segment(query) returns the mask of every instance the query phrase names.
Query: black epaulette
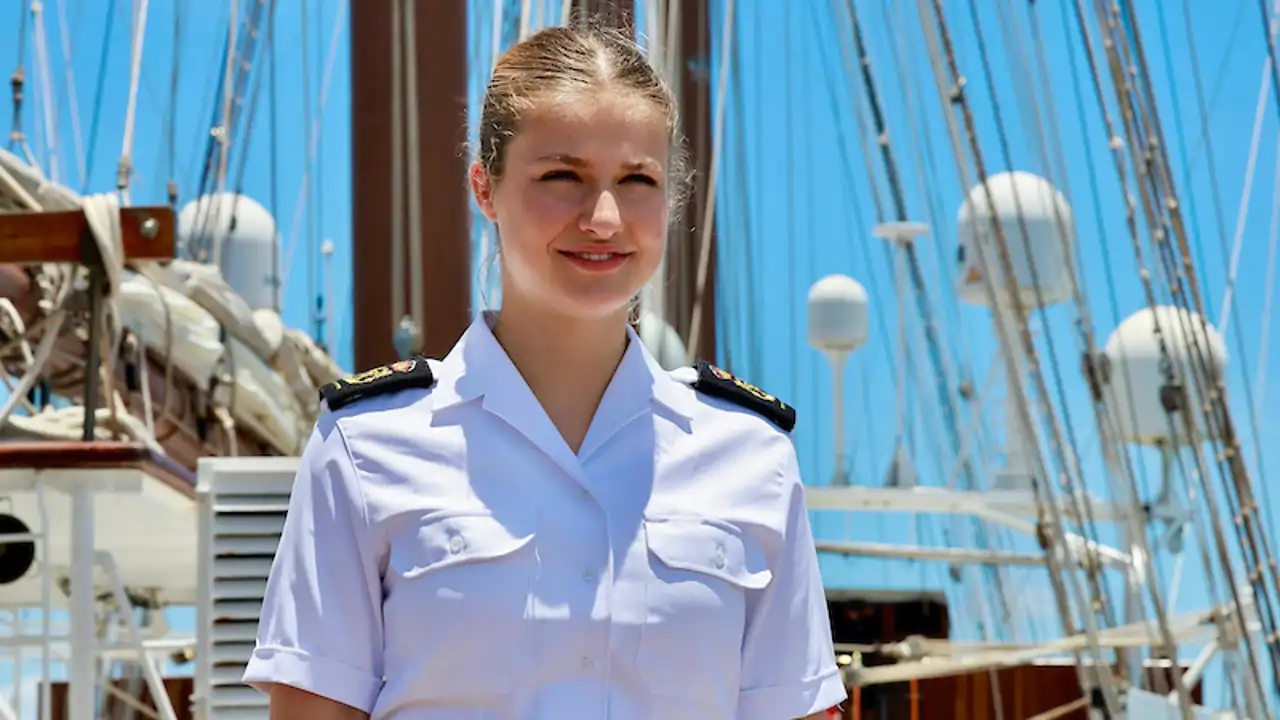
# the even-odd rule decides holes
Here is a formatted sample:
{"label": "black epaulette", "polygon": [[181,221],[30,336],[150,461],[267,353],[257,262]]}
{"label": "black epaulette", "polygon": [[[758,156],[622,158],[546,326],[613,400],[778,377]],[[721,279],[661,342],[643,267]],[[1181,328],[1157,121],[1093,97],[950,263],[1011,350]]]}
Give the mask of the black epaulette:
{"label": "black epaulette", "polygon": [[360,399],[411,388],[430,388],[436,383],[426,357],[418,356],[413,358],[381,366],[326,384],[319,389],[320,399],[325,402],[330,410],[336,410]]}
{"label": "black epaulette", "polygon": [[735,377],[730,373],[705,361],[698,361],[697,366],[697,379],[693,385],[693,389],[711,396],[723,399],[755,412],[770,420],[785,432],[791,432],[796,424],[796,413],[794,408],[753,385]]}

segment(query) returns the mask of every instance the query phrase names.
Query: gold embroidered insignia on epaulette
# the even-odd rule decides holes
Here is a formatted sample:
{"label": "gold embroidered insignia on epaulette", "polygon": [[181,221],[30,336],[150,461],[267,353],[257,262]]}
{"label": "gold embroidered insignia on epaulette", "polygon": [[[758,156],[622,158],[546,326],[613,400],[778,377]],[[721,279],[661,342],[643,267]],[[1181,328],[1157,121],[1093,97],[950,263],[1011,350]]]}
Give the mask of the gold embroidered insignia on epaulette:
{"label": "gold embroidered insignia on epaulette", "polygon": [[336,410],[362,398],[384,394],[410,388],[431,388],[436,382],[426,358],[416,357],[411,359],[380,366],[328,383],[320,388],[319,394],[330,410]]}
{"label": "gold embroidered insignia on epaulette", "polygon": [[795,409],[774,396],[718,367],[705,361],[699,361],[697,365],[698,378],[693,385],[695,390],[723,399],[755,412],[769,419],[786,432],[792,432],[796,422],[796,414]]}

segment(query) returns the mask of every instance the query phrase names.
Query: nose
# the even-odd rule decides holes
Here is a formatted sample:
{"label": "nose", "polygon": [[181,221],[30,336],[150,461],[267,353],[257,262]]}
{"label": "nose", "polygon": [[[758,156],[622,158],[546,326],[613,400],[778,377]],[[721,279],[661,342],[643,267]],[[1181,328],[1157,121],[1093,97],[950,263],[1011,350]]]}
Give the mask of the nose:
{"label": "nose", "polygon": [[600,238],[610,238],[622,230],[622,224],[619,206],[616,198],[612,192],[605,190],[596,195],[580,219],[580,230]]}

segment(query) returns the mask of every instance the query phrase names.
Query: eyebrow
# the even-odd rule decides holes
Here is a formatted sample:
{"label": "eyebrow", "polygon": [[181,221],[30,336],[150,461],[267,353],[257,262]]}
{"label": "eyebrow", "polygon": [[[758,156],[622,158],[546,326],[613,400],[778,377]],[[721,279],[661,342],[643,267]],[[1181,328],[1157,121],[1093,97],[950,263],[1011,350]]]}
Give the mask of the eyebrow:
{"label": "eyebrow", "polygon": [[[556,162],[577,168],[584,168],[590,165],[588,161],[580,157],[564,153],[555,153],[538,157],[539,162]],[[657,170],[660,166],[653,160],[640,160],[638,161],[630,161],[623,163],[623,168],[629,171],[642,170]]]}

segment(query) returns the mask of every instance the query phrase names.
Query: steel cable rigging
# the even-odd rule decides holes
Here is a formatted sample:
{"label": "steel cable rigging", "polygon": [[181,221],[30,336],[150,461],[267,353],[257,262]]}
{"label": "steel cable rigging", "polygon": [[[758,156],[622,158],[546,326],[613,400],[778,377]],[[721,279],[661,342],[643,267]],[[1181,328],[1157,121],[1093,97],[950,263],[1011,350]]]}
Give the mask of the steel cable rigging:
{"label": "steel cable rigging", "polygon": [[[1152,234],[1152,244],[1165,272],[1177,308],[1202,310],[1175,191],[1170,184],[1167,159],[1154,111],[1144,57],[1131,15],[1124,24],[1100,1],[1094,8],[1104,35],[1104,51],[1123,121],[1123,128],[1128,146],[1142,151],[1132,154],[1143,213]],[[1210,366],[1203,350],[1205,331],[1202,311],[1200,323],[1190,322],[1188,315],[1182,315],[1183,337],[1190,339],[1191,378],[1201,399],[1209,443],[1220,447],[1218,466],[1231,504],[1228,474],[1236,479],[1237,489],[1249,496],[1247,474],[1240,456],[1218,369]],[[1186,422],[1193,423],[1183,378],[1175,377],[1174,365],[1164,333],[1157,320],[1154,332],[1164,371],[1167,392],[1161,394],[1171,418],[1171,432],[1180,432],[1172,418],[1179,416]],[[1237,537],[1249,563],[1258,568],[1256,513],[1246,512],[1237,517]],[[1249,574],[1274,658],[1274,623],[1269,590],[1257,568]],[[1214,538],[1235,605],[1237,618],[1244,608],[1220,526],[1213,525]],[[1105,109],[1106,104],[1081,0],[1076,7],[1077,20],[1084,36],[1099,106]],[[1216,502],[1205,474],[1202,448],[1193,444],[1193,455],[1208,509],[1216,517]],[[1131,197],[1126,197],[1130,234],[1140,269],[1144,266]],[[1117,171],[1124,178],[1124,147],[1107,117]],[[1253,659],[1252,639],[1245,633],[1243,637],[1253,681],[1260,687],[1260,674]],[[1155,290],[1148,273],[1140,272],[1141,283],[1149,305],[1156,308]],[[1136,85],[1146,90],[1145,98],[1134,97]],[[1169,235],[1179,244],[1178,252],[1170,248]],[[1122,23],[1131,31],[1127,34],[1120,30]],[[1168,209],[1168,218],[1158,208]],[[1273,659],[1273,677],[1278,668]],[[1132,79],[1123,68],[1131,68]]]}
{"label": "steel cable rigging", "polygon": [[[978,489],[976,472],[970,459],[963,454],[955,399],[952,394],[953,384],[950,366],[946,359],[925,288],[921,265],[913,243],[904,243],[901,251],[905,258],[907,273],[916,303],[916,310],[921,322],[929,362],[937,380],[936,392],[951,455],[961,460],[961,474],[966,489]],[[891,217],[903,223],[909,219],[905,198],[876,83],[871,68],[871,61],[864,39],[856,4],[850,0],[845,5],[850,21],[854,49],[860,66],[861,82],[870,112],[890,195],[893,211]],[[991,602],[1006,622],[1011,614],[1000,585],[999,575],[989,566],[987,570],[993,597]],[[986,532],[980,521],[975,520],[975,531],[986,546]],[[882,208],[877,208],[878,220],[887,217]]]}

